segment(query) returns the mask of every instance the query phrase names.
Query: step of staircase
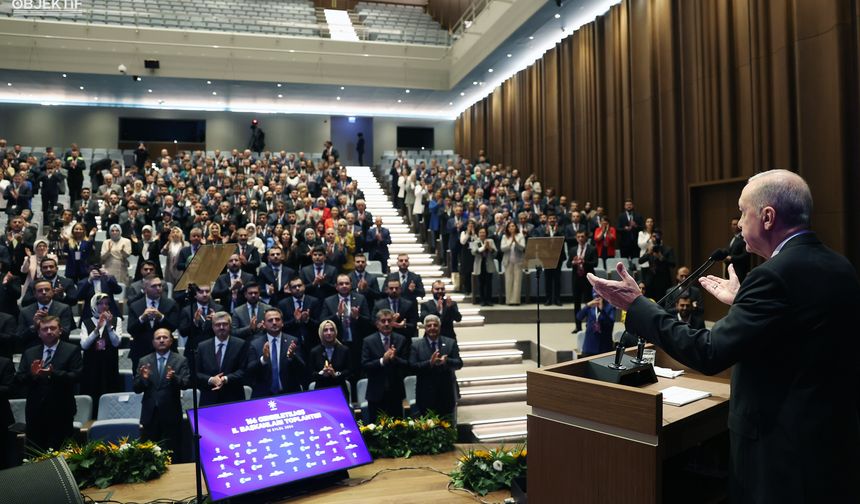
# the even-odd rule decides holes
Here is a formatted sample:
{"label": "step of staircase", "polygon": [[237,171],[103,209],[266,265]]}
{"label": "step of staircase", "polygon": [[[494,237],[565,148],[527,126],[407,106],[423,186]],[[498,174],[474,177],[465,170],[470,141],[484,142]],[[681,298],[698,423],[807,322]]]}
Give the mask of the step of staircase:
{"label": "step of staircase", "polygon": [[501,364],[520,364],[523,360],[523,351],[516,349],[495,349],[492,350],[461,351],[460,355],[463,362],[464,366],[483,366]]}
{"label": "step of staircase", "polygon": [[473,386],[462,388],[460,390],[460,400],[458,404],[463,406],[475,404],[482,404],[502,402],[525,401],[526,397],[526,384],[524,382]]}
{"label": "step of staircase", "polygon": [[458,407],[458,423],[464,439],[470,442],[506,442],[513,443],[526,441],[526,421],[530,408],[524,400],[515,402],[501,402],[486,404],[463,405]]}

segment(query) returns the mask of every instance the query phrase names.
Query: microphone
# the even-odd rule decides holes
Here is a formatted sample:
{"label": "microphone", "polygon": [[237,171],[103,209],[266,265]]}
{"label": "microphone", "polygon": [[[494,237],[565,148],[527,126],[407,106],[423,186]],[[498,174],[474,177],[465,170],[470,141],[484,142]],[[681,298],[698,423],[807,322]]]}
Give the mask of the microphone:
{"label": "microphone", "polygon": [[[709,268],[715,263],[723,260],[728,256],[728,252],[723,249],[718,249],[711,253],[707,261],[689,275],[685,280],[668,291],[657,303],[661,308],[666,309],[667,302],[674,302],[675,296],[679,293],[687,289],[691,284],[699,279],[705,272]],[[643,358],[645,341],[640,335],[637,344],[637,357],[631,360],[637,364],[644,364]]]}
{"label": "microphone", "polygon": [[675,295],[679,292],[687,289],[690,285],[701,277],[705,272],[709,268],[714,264],[725,259],[728,255],[727,251],[723,249],[716,249],[709,257],[707,261],[689,275],[685,280],[668,291],[657,303],[660,306],[666,308],[665,303],[668,301],[674,301]]}

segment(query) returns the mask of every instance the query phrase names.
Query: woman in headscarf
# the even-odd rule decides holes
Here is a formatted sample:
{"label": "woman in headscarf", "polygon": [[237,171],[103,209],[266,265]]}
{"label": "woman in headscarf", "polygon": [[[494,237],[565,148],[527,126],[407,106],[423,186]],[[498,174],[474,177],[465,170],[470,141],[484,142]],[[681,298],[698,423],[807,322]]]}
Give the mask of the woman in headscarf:
{"label": "woman in headscarf", "polygon": [[167,257],[163,280],[172,284],[176,285],[183,272],[178,267],[179,254],[182,249],[190,244],[185,241],[183,232],[180,227],[174,226],[171,230],[167,241],[161,251],[161,254]]}
{"label": "woman in headscarf", "polygon": [[118,349],[121,339],[116,329],[118,320],[111,313],[110,306],[112,298],[108,294],[100,292],[95,294],[90,301],[93,311],[92,316],[83,318],[82,323],[81,346],[83,350],[83,372],[81,376],[81,393],[92,396],[94,407],[93,412],[96,417],[100,395],[108,393],[121,391],[118,364]]}
{"label": "woman in headscarf", "polygon": [[41,276],[40,264],[43,258],[51,258],[57,261],[56,255],[48,253],[49,248],[47,240],[40,239],[35,242],[34,247],[35,253],[31,252],[29,248],[25,247],[25,258],[21,268],[21,273],[26,274],[25,282],[22,288],[22,292],[27,292],[28,287],[35,279]]}
{"label": "woman in headscarf", "polygon": [[128,285],[129,281],[129,263],[128,258],[132,252],[132,246],[130,240],[121,236],[121,227],[117,224],[112,224],[109,229],[109,238],[102,243],[101,254],[101,262],[103,267],[110,275],[114,276],[120,285]]}

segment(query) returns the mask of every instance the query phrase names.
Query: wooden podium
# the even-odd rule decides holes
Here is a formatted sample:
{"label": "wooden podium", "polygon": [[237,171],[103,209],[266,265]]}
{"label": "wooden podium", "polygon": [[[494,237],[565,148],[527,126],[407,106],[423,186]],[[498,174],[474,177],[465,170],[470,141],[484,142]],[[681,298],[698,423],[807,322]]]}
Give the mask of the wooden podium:
{"label": "wooden podium", "polygon": [[[605,354],[528,371],[527,402],[533,408],[528,417],[528,496],[531,503],[603,503],[724,502],[727,489],[724,481],[709,479],[701,483],[692,478],[677,476],[677,460],[691,448],[707,443],[712,454],[715,450],[728,456],[727,422],[730,388],[728,375],[706,376],[684,367],[658,348],[656,362],[658,366],[685,370],[685,374],[674,379],[659,378],[657,383],[634,387],[603,382],[591,378],[590,361],[613,354]],[[679,407],[662,404],[661,389],[677,386],[710,392],[713,396]],[[635,355],[635,348],[630,348],[626,355]]]}

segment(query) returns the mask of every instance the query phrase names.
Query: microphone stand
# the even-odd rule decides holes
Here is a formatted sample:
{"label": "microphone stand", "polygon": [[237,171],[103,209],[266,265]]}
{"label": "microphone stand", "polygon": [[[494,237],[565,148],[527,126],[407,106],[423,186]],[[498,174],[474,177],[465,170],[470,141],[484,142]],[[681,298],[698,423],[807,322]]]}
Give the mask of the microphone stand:
{"label": "microphone stand", "polygon": [[196,497],[195,504],[202,504],[204,500],[202,488],[200,452],[200,439],[198,423],[198,389],[197,380],[196,357],[198,349],[195,347],[189,350],[189,354],[190,360],[189,365],[192,378],[192,411],[193,415],[192,430],[195,471],[196,489]]}
{"label": "microphone stand", "polygon": [[[694,271],[682,282],[676,285],[667,292],[657,303],[662,308],[666,309],[668,302],[674,302],[676,295],[680,292],[686,290],[689,286],[703,275],[705,271],[718,261],[720,254],[713,252],[707,261]],[[646,341],[640,336],[638,336],[637,347],[637,356],[631,361],[637,364],[644,364],[643,357]]]}
{"label": "microphone stand", "polygon": [[536,360],[537,368],[541,368],[541,334],[540,330],[541,326],[540,313],[540,284],[541,274],[544,269],[540,266],[535,267],[536,275],[536,284],[537,288],[536,303],[536,319],[537,329],[536,333],[537,339],[537,358]]}

